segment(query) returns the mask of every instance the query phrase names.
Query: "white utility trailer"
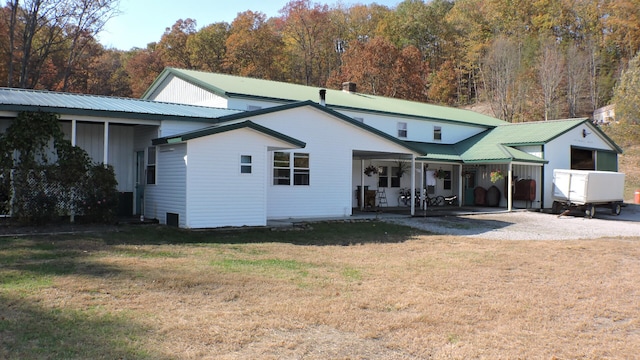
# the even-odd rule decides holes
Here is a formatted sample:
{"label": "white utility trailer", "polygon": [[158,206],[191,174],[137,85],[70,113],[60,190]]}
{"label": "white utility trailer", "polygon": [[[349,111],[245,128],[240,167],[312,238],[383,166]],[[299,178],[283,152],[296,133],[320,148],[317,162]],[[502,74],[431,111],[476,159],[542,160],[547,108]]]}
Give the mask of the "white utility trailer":
{"label": "white utility trailer", "polygon": [[612,214],[616,215],[620,214],[623,201],[625,174],[617,172],[554,169],[553,181],[553,204],[552,211],[557,214],[569,209],[576,208],[584,212],[587,217],[591,218],[594,216],[596,207],[600,207],[605,206],[611,209]]}

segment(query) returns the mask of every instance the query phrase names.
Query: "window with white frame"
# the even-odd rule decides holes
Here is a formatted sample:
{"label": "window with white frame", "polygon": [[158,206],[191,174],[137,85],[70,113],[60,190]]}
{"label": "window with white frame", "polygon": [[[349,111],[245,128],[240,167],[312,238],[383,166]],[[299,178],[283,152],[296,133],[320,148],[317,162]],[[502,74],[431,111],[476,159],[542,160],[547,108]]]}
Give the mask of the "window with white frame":
{"label": "window with white frame", "polygon": [[148,147],[147,151],[147,155],[146,178],[146,184],[152,185],[156,183],[156,147]]}
{"label": "window with white frame", "polygon": [[273,185],[310,185],[310,157],[308,153],[300,153],[274,152],[273,173]]}
{"label": "window with white frame", "polygon": [[240,173],[243,174],[251,174],[252,172],[252,156],[250,155],[241,155],[240,158]]}
{"label": "window with white frame", "polygon": [[381,188],[385,188],[389,187],[389,176],[388,167],[386,166],[381,166],[383,167],[379,167],[378,178],[378,187]]}
{"label": "window with white frame", "polygon": [[407,123],[405,122],[399,122],[397,123],[398,137],[402,138],[406,138],[408,133],[407,130]]}
{"label": "window with white frame", "polygon": [[433,136],[434,140],[442,140],[442,128],[439,126],[434,126],[433,131]]}

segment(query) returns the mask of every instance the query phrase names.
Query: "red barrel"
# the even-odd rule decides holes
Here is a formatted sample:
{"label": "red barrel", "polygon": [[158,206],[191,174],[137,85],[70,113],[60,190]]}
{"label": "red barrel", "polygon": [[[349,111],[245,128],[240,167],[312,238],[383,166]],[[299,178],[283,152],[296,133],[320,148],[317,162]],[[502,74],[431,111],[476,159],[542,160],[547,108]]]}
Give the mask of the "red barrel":
{"label": "red barrel", "polygon": [[639,189],[637,190],[636,190],[634,195],[634,200],[635,204],[640,204],[640,189]]}

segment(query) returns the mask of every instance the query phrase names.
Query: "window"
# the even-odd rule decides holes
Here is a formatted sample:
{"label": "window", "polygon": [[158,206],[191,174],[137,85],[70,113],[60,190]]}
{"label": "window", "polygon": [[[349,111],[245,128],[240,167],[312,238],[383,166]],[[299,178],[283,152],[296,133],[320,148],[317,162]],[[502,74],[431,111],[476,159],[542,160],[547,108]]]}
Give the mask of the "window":
{"label": "window", "polygon": [[294,185],[309,185],[309,176],[310,172],[309,167],[309,153],[294,153]]}
{"label": "window", "polygon": [[156,184],[156,147],[148,147],[147,151],[147,155],[146,178],[146,183],[151,185]]}
{"label": "window", "polygon": [[386,167],[381,167],[379,168],[378,179],[378,187],[380,188],[384,188],[389,187],[389,178],[388,167],[384,166]]}
{"label": "window", "polygon": [[400,187],[400,176],[398,176],[400,169],[399,167],[391,167],[391,187]]}
{"label": "window", "polygon": [[446,190],[451,190],[452,188],[452,172],[450,171],[444,171],[443,188]]}
{"label": "window", "polygon": [[251,174],[252,172],[252,156],[250,155],[241,155],[240,160],[240,170],[241,174]]}
{"label": "window", "polygon": [[289,153],[283,152],[274,152],[273,175],[273,185],[290,185],[290,181],[291,177]]}
{"label": "window", "polygon": [[397,126],[398,132],[398,137],[405,138],[407,137],[407,123],[405,122],[398,122]]}
{"label": "window", "polygon": [[274,176],[273,185],[291,185],[291,180],[293,177],[293,185],[310,185],[310,157],[308,153],[296,153],[274,152],[274,161],[273,165],[274,171]]}
{"label": "window", "polygon": [[440,126],[434,126],[434,130],[433,135],[434,140],[442,140],[442,130]]}

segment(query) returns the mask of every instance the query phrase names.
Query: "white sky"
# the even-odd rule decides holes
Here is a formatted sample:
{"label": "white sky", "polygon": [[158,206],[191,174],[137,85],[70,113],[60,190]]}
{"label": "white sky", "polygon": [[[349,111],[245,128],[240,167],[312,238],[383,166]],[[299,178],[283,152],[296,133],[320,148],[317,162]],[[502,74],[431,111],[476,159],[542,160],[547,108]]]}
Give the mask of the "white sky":
{"label": "white sky", "polygon": [[[134,47],[145,48],[148,43],[159,41],[166,28],[172,26],[177,20],[189,18],[196,20],[198,29],[215,22],[225,21],[231,23],[238,13],[248,10],[265,13],[267,17],[279,16],[278,11],[284,7],[289,0],[215,0],[211,1],[193,0],[120,0],[120,15],[108,21],[104,30],[99,35],[99,40],[105,47],[123,50],[129,50]],[[356,0],[326,1],[318,0],[313,2],[334,6],[339,3],[346,6],[357,4],[368,4],[375,3],[393,8],[402,0],[380,0],[376,1]]]}

